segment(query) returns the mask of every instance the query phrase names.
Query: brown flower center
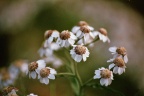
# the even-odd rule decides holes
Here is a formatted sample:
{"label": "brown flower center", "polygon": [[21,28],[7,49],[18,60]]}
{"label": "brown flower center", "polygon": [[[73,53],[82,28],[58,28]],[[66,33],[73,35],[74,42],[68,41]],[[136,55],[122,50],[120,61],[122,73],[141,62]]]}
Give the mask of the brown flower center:
{"label": "brown flower center", "polygon": [[123,47],[118,47],[116,51],[117,53],[123,56],[127,55],[126,54],[126,49]]}
{"label": "brown flower center", "polygon": [[42,68],[40,71],[40,74],[42,78],[43,78],[47,77],[50,73],[50,69],[46,68]]}
{"label": "brown flower center", "polygon": [[107,30],[104,28],[100,28],[98,31],[102,34],[106,36],[107,36]]}
{"label": "brown flower center", "polygon": [[47,30],[44,35],[44,37],[45,39],[49,38],[52,34],[54,30]]}
{"label": "brown flower center", "polygon": [[[14,87],[9,86],[9,87],[4,88],[3,90],[3,94],[4,96],[11,92],[13,89],[17,91],[18,89]],[[13,94],[12,93],[12,95],[13,95]]]}
{"label": "brown flower center", "polygon": [[88,25],[88,23],[84,21],[80,21],[78,24],[78,26],[81,26]]}
{"label": "brown flower center", "polygon": [[79,55],[85,54],[86,50],[86,47],[85,47],[81,45],[77,45],[75,48],[75,53]]}
{"label": "brown flower center", "polygon": [[38,68],[38,63],[37,62],[33,62],[28,65],[29,71],[33,71]]}
{"label": "brown flower center", "polygon": [[116,59],[112,62],[119,67],[121,67],[125,66],[124,60],[122,58],[118,57],[116,58],[114,58]]}
{"label": "brown flower center", "polygon": [[63,40],[69,39],[70,37],[70,32],[67,30],[65,30],[60,33],[60,38]]}
{"label": "brown flower center", "polygon": [[90,31],[90,29],[85,25],[83,26],[81,26],[80,29],[83,33],[89,33]]}
{"label": "brown flower center", "polygon": [[2,81],[4,81],[10,79],[10,75],[7,69],[8,68],[3,67],[5,68],[1,68],[0,71],[0,72],[2,76],[2,79],[1,77]]}
{"label": "brown flower center", "polygon": [[105,69],[101,71],[101,77],[104,78],[110,78],[111,76],[111,71],[107,69]]}

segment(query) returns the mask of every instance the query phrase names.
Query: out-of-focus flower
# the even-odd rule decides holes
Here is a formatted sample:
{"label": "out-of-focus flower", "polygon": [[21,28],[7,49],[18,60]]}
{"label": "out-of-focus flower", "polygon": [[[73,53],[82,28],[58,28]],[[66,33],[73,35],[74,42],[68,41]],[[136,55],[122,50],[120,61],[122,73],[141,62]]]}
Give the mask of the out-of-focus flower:
{"label": "out-of-focus flower", "polygon": [[37,95],[33,95],[35,94],[31,93],[28,95],[26,96],[39,96]]}
{"label": "out-of-focus flower", "polygon": [[120,57],[122,57],[124,60],[126,64],[128,61],[127,53],[125,48],[123,47],[110,47],[109,49],[110,53],[111,51],[114,56],[113,58]]}
{"label": "out-of-focus flower", "polygon": [[24,74],[28,71],[28,61],[26,60],[18,60],[14,61],[11,65],[10,64],[9,71],[13,78],[15,78],[21,71],[23,75]]}
{"label": "out-of-focus flower", "polygon": [[53,39],[57,39],[59,36],[59,32],[56,30],[47,30],[44,35],[45,38],[47,43],[49,44],[53,42],[55,40]]}
{"label": "out-of-focus flower", "polygon": [[44,67],[46,68],[42,68],[38,74],[38,79],[40,79],[40,82],[46,84],[50,83],[49,82],[49,79],[55,79],[55,74],[57,74],[57,72],[55,71],[56,70],[49,67]]}
{"label": "out-of-focus flower", "polygon": [[73,49],[70,50],[70,53],[73,59],[77,62],[80,62],[83,58],[83,61],[86,61],[86,58],[89,57],[89,53],[90,54],[88,49],[86,49],[88,48],[82,45],[73,45]]}
{"label": "out-of-focus flower", "polygon": [[49,44],[49,42],[48,44],[46,40],[43,45],[38,51],[39,55],[41,56],[39,57],[45,57],[46,56],[47,57],[53,55],[53,51],[55,51],[59,49],[60,49],[60,47],[57,43],[53,42]]}
{"label": "out-of-focus flower", "polygon": [[14,82],[16,78],[16,76],[14,79],[8,70],[7,68],[1,68],[0,71],[0,89],[7,86],[14,84]]}
{"label": "out-of-focus flower", "polygon": [[93,33],[95,37],[99,36],[97,37],[104,42],[108,41],[106,42],[110,43],[110,40],[107,35],[107,30],[103,28],[101,28],[97,31],[94,31]]}
{"label": "out-of-focus flower", "polygon": [[57,43],[62,47],[67,47],[74,44],[76,39],[78,38],[73,34],[74,33],[67,31],[69,30],[65,30],[60,33],[60,37],[57,39]]}
{"label": "out-of-focus flower", "polygon": [[80,43],[81,42],[85,44],[89,43],[95,38],[93,33],[91,32],[95,29],[94,28],[90,26],[84,21],[80,21],[78,25],[79,26],[74,26],[72,29],[72,31],[75,35],[76,33],[76,35],[80,40],[77,42]]}
{"label": "out-of-focus flower", "polygon": [[[110,85],[113,79],[113,74],[112,71],[110,71],[109,69],[106,69],[103,67],[102,68],[99,68],[99,70],[95,70],[95,76],[93,77],[94,79],[100,79],[100,83],[103,86],[104,85],[107,86]],[[100,79],[101,78],[101,79]]]}
{"label": "out-of-focus flower", "polygon": [[46,64],[44,60],[38,60],[38,61],[30,63],[28,66],[28,71],[26,73],[28,74],[29,72],[29,77],[33,77],[31,78],[35,79],[37,75],[37,72],[38,74],[40,70],[46,66]]}
{"label": "out-of-focus flower", "polygon": [[[113,73],[121,75],[123,72],[125,72],[125,68],[126,68],[124,60],[121,57],[118,57],[114,59],[110,59],[110,60],[108,60],[107,62],[112,62],[112,64],[109,65],[109,69],[113,68]],[[113,67],[114,67],[114,68]]]}
{"label": "out-of-focus flower", "polygon": [[9,86],[9,87],[4,88],[2,92],[3,92],[3,96],[18,96],[16,93],[17,90],[18,92],[18,89],[14,87]]}
{"label": "out-of-focus flower", "polygon": [[58,68],[63,64],[61,59],[58,58],[54,55],[47,57],[43,59],[47,64],[50,64],[51,63],[54,68]]}

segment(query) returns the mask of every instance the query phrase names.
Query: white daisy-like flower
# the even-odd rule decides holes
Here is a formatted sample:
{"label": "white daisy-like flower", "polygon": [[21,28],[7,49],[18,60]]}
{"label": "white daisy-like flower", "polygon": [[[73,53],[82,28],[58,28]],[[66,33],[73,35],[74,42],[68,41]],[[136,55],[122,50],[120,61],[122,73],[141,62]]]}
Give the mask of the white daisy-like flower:
{"label": "white daisy-like flower", "polygon": [[46,64],[44,60],[38,60],[38,61],[30,63],[28,66],[28,71],[25,73],[28,74],[29,72],[29,77],[33,77],[31,78],[35,79],[37,75],[42,68],[45,68]]}
{"label": "white daisy-like flower", "polygon": [[97,37],[104,42],[106,42],[110,43],[110,40],[107,35],[107,30],[103,28],[101,28],[97,31],[94,31],[93,33],[95,37]]}
{"label": "white daisy-like flower", "polygon": [[56,30],[47,30],[44,35],[45,38],[47,43],[49,44],[53,42],[55,40],[53,39],[57,39],[59,36],[59,32]]}
{"label": "white daisy-like flower", "polygon": [[110,47],[109,50],[114,56],[113,59],[117,57],[122,57],[124,60],[126,64],[128,61],[127,52],[125,48],[123,47]]}
{"label": "white daisy-like flower", "polygon": [[39,96],[37,95],[33,95],[35,94],[31,93],[28,95],[26,96]]}
{"label": "white daisy-like flower", "polygon": [[60,37],[57,39],[57,43],[62,47],[67,47],[74,44],[76,39],[78,38],[73,34],[74,33],[67,31],[69,30],[65,30],[60,33]]}
{"label": "white daisy-like flower", "polygon": [[70,53],[73,59],[77,62],[80,62],[83,58],[83,61],[86,61],[87,57],[89,57],[89,53],[90,54],[88,49],[86,49],[88,48],[82,45],[73,45],[73,49],[70,50]]}
{"label": "white daisy-like flower", "polygon": [[9,87],[4,88],[3,91],[3,96],[19,96],[15,93],[19,90],[17,88],[9,86]]}
{"label": "white daisy-like flower", "polygon": [[98,69],[100,70],[95,70],[95,76],[92,78],[96,79],[100,79],[100,83],[103,87],[103,85],[107,86],[110,85],[113,79],[113,75],[112,71],[108,70],[110,69],[106,69],[103,67],[101,68]]}
{"label": "white daisy-like flower", "polygon": [[63,64],[61,59],[60,59],[54,55],[50,56],[45,58],[44,59],[47,64],[53,64],[51,65],[55,68],[59,68],[59,67],[63,65],[61,64]]}
{"label": "white daisy-like flower", "polygon": [[[108,60],[107,62],[112,62],[112,64],[109,65],[109,69],[113,68],[113,73],[121,75],[122,73],[125,72],[125,68],[126,68],[124,60],[121,57],[117,57],[115,59],[110,59],[110,60]],[[114,68],[113,67],[114,67]]]}
{"label": "white daisy-like flower", "polygon": [[75,26],[72,28],[72,32],[80,39],[79,42],[83,42],[84,44],[91,43],[89,42],[93,41],[94,37],[95,38],[93,33],[91,32],[95,29],[94,28],[90,26],[84,21],[80,21],[78,25],[79,26]]}
{"label": "white daisy-like flower", "polygon": [[57,72],[55,71],[56,70],[49,67],[44,67],[46,68],[42,68],[39,73],[38,75],[38,79],[40,79],[40,82],[46,84],[50,83],[49,82],[49,79],[55,79],[55,74],[57,74]]}

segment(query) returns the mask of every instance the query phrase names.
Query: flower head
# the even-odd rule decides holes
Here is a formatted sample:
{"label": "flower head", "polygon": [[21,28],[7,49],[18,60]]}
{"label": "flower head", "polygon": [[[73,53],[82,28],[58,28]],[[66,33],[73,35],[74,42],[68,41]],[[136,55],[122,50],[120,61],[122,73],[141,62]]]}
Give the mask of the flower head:
{"label": "flower head", "polygon": [[57,39],[57,43],[62,47],[67,47],[74,44],[76,39],[78,38],[73,34],[74,33],[67,31],[69,30],[65,30],[60,33],[60,37]]}
{"label": "flower head", "polygon": [[42,68],[38,74],[38,78],[39,78],[41,83],[48,84],[49,83],[49,79],[55,79],[55,74],[57,74],[57,72],[55,71],[56,70],[49,67],[44,67],[46,68]]}
{"label": "flower head", "polygon": [[40,70],[46,66],[46,64],[44,60],[38,60],[38,61],[30,63],[28,66],[28,70],[27,75],[29,72],[29,77],[32,77],[34,80],[36,78],[37,72],[38,74]]}
{"label": "flower head", "polygon": [[109,49],[110,53],[111,51],[113,55],[114,53],[114,58],[118,57],[122,57],[123,58],[125,63],[129,62],[128,61],[127,52],[125,48],[123,47],[110,47]]}
{"label": "flower head", "polygon": [[3,90],[3,96],[18,96],[16,93],[17,90],[18,92],[18,89],[14,87],[8,86],[10,87],[5,87]]}
{"label": "flower head", "polygon": [[73,45],[73,49],[70,50],[70,53],[72,57],[75,61],[80,62],[83,58],[83,61],[86,61],[86,58],[89,57],[89,53],[90,54],[88,49],[86,49],[88,48],[82,45]]}
{"label": "flower head", "polygon": [[104,42],[106,42],[106,40],[109,44],[110,42],[110,40],[107,35],[107,30],[103,28],[101,28],[97,31],[94,31],[93,33],[95,37],[98,36],[98,38]]}
{"label": "flower head", "polygon": [[[99,70],[95,70],[95,76],[93,78],[95,79],[100,79],[100,84],[103,85],[107,86],[110,85],[113,79],[113,74],[112,71],[109,70],[109,69],[106,69],[102,67],[102,68],[99,68]],[[100,78],[101,78],[101,79]]]}
{"label": "flower head", "polygon": [[[113,73],[121,75],[122,73],[125,72],[125,68],[126,68],[124,60],[121,57],[117,57],[115,59],[110,59],[110,60],[108,60],[107,62],[112,62],[112,64],[109,65],[109,69],[113,68]],[[114,68],[113,67],[114,67]]]}
{"label": "flower head", "polygon": [[[84,45],[85,44],[89,43],[95,38],[93,33],[91,32],[95,29],[94,28],[88,25],[89,24],[84,21],[80,21],[78,25],[79,26],[75,26],[72,28],[72,32],[80,39],[80,41],[83,41]],[[83,40],[81,40],[82,38]]]}
{"label": "flower head", "polygon": [[35,94],[31,93],[28,95],[26,96],[39,96],[37,95],[33,95]]}
{"label": "flower head", "polygon": [[44,39],[45,38],[47,43],[49,44],[53,42],[53,40],[58,38],[59,36],[59,32],[56,30],[47,30],[44,35]]}

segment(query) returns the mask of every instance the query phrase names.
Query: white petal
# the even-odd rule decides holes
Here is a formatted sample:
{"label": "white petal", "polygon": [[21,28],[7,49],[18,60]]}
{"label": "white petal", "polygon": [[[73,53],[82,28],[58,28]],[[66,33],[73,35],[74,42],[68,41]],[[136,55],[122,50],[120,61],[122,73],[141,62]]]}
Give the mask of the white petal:
{"label": "white petal", "polygon": [[108,85],[110,85],[112,81],[111,79],[108,79]]}
{"label": "white petal", "polygon": [[114,63],[113,63],[109,65],[109,69],[113,68],[115,65]]}
{"label": "white petal", "polygon": [[72,46],[75,42],[75,40],[74,40],[70,38],[69,37],[68,41]]}
{"label": "white petal", "polygon": [[89,26],[86,26],[92,31],[95,29],[93,27]]}
{"label": "white petal", "polygon": [[79,26],[75,26],[72,28],[72,32],[75,33],[81,28]]}
{"label": "white petal", "polygon": [[105,79],[103,78],[100,79],[100,84],[103,85],[105,84]]}
{"label": "white petal", "polygon": [[109,79],[105,79],[105,86],[108,86],[109,84]]}
{"label": "white petal", "polygon": [[99,70],[95,70],[95,74],[98,75],[102,74],[101,73],[101,71]]}
{"label": "white petal", "polygon": [[74,35],[74,34],[70,32],[70,36],[71,34],[70,38],[74,39],[74,40],[78,38]]}
{"label": "white petal", "polygon": [[107,62],[113,62],[114,61],[114,57],[113,59],[107,60]]}
{"label": "white petal", "polygon": [[49,74],[48,78],[53,79],[55,79],[55,75],[51,74]]}
{"label": "white petal", "polygon": [[126,63],[128,62],[128,58],[126,54],[124,57],[125,64]]}
{"label": "white petal", "polygon": [[55,31],[54,31],[51,36],[57,38],[55,37],[59,37],[59,32]]}
{"label": "white petal", "polygon": [[80,37],[82,33],[80,30],[76,33],[77,38],[78,37]]}
{"label": "white petal", "polygon": [[80,62],[82,60],[82,56],[80,55],[76,55],[75,57],[75,61]]}
{"label": "white petal", "polygon": [[62,40],[61,46],[64,47],[65,45],[66,40]]}
{"label": "white petal", "polygon": [[72,48],[70,51],[70,54],[75,54],[74,50]]}
{"label": "white petal", "polygon": [[87,61],[85,60],[87,59],[85,55],[82,55],[83,59],[83,61]]}
{"label": "white petal", "polygon": [[50,83],[49,82],[49,79],[47,78],[43,78],[43,82],[46,84]]}
{"label": "white petal", "polygon": [[101,78],[101,75],[96,75],[95,74],[94,79],[98,79]]}
{"label": "white petal", "polygon": [[119,67],[118,70],[118,74],[120,75],[124,72],[124,68]]}
{"label": "white petal", "polygon": [[31,72],[30,73],[31,76],[34,80],[36,77],[36,73],[37,72],[33,71]]}
{"label": "white petal", "polygon": [[51,43],[53,41],[53,37],[49,37],[48,39],[48,43]]}
{"label": "white petal", "polygon": [[43,80],[43,78],[40,78],[40,82],[43,83],[44,83]]}
{"label": "white petal", "polygon": [[113,73],[117,74],[118,72],[118,67],[116,66],[115,68],[114,66]]}
{"label": "white petal", "polygon": [[115,53],[117,49],[117,47],[110,47],[109,50],[110,52],[114,52]]}
{"label": "white petal", "polygon": [[52,69],[50,71],[51,74],[57,74],[56,70]]}

